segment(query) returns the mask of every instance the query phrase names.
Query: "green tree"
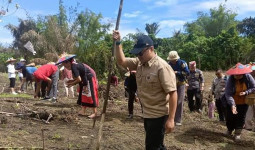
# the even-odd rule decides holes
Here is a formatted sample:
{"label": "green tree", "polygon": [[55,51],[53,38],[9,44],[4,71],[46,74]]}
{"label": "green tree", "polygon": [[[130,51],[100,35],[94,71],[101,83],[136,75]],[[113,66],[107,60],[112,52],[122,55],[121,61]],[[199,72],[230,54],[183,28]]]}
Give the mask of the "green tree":
{"label": "green tree", "polygon": [[237,26],[239,32],[243,35],[248,37],[252,37],[255,38],[255,16],[254,18],[250,17],[248,18],[243,19],[240,23],[239,21],[239,24]]}
{"label": "green tree", "polygon": [[23,35],[25,33],[31,30],[36,30],[36,25],[35,21],[31,19],[27,20],[25,20],[19,19],[19,25],[17,26],[10,24],[6,25],[5,27],[10,30],[14,38],[13,45],[14,48],[19,50],[20,54],[26,59],[27,59],[30,52],[29,52],[24,48],[24,44],[28,41],[22,41],[21,38]]}
{"label": "green tree", "polygon": [[155,39],[156,36],[160,30],[159,27],[160,25],[157,23],[155,22],[151,24],[146,23],[146,25],[145,29],[148,35],[153,39]]}
{"label": "green tree", "polygon": [[77,55],[79,60],[86,63],[96,70],[97,74],[102,77],[105,72],[107,72],[108,61],[110,57],[111,53],[111,47],[109,43],[112,45],[111,37],[110,39],[108,34],[107,36],[107,31],[109,30],[110,24],[102,24],[99,19],[102,19],[102,15],[93,13],[92,11],[86,10],[86,12],[82,12],[78,15],[77,22],[78,26],[77,31],[77,38],[76,36],[77,42],[76,53]]}
{"label": "green tree", "polygon": [[210,36],[214,37],[220,34],[222,30],[227,30],[234,26],[236,26],[237,22],[234,18],[238,15],[232,11],[227,9],[224,5],[219,5],[219,7],[214,9],[210,9],[210,14],[208,15],[207,13],[199,12],[198,15],[198,19],[194,21],[191,23],[186,23],[185,26],[187,32],[191,34],[203,35],[207,37],[211,37]]}

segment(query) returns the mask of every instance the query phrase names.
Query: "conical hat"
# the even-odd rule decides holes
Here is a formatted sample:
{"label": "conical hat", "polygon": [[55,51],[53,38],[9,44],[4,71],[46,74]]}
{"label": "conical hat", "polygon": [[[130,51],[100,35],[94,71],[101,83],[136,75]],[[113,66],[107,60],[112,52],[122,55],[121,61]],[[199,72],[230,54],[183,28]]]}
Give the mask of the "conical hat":
{"label": "conical hat", "polygon": [[226,73],[229,75],[240,75],[250,73],[252,72],[251,67],[249,66],[244,65],[240,63],[237,63],[234,67],[230,68]]}
{"label": "conical hat", "polygon": [[61,64],[62,63],[75,57],[77,56],[72,54],[62,53],[64,54],[60,55],[59,59],[56,64],[57,65]]}

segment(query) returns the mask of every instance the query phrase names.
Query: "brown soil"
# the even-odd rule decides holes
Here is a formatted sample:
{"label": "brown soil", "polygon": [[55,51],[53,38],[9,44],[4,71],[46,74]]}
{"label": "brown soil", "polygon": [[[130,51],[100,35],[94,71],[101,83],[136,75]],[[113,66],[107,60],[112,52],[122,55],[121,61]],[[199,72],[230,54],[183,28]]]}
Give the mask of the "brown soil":
{"label": "brown soil", "polygon": [[[0,98],[0,111],[15,114],[0,114],[0,149],[42,149],[44,140],[45,149],[55,150],[60,149],[95,149],[97,142],[98,133],[100,122],[100,117],[97,118],[95,128],[92,128],[94,121],[86,117],[76,115],[80,108],[76,103],[76,98],[65,98],[63,90],[62,82],[60,82],[59,91],[60,95],[57,103],[53,104],[49,102],[46,103],[32,98]],[[165,144],[169,150],[190,150],[205,149],[209,150],[222,149],[231,150],[236,149],[241,150],[254,149],[255,132],[244,131],[241,142],[235,143],[232,137],[228,137],[223,134],[226,130],[226,126],[215,119],[208,119],[205,110],[203,114],[195,113],[190,113],[185,102],[185,108],[184,112],[183,125],[175,128],[173,133],[166,135]],[[124,96],[123,82],[117,87],[111,87],[110,98],[107,109],[106,117],[103,129],[103,135],[101,148],[105,150],[140,150],[144,149],[144,135],[143,120],[141,116],[141,108],[139,103],[135,103],[134,119],[130,120],[126,119],[127,113],[127,101]],[[206,87],[204,97],[206,100],[211,82],[214,76],[213,73],[205,72]],[[3,86],[8,87],[9,82],[6,75],[0,75],[0,93]],[[105,86],[100,86],[100,106],[98,110],[100,113],[103,103],[103,97],[105,90]],[[54,118],[49,120],[49,124],[46,124],[42,119],[47,120],[50,113]],[[92,111],[88,109],[87,114],[89,115]],[[5,87],[5,92],[8,92]]]}

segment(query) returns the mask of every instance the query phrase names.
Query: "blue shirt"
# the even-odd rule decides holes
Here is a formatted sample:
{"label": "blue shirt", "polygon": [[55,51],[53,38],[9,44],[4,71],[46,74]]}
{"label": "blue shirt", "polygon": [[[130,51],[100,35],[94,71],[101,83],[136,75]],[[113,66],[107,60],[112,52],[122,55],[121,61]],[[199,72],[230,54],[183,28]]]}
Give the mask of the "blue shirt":
{"label": "blue shirt", "polygon": [[187,77],[188,75],[189,77],[190,72],[188,68],[187,64],[184,60],[178,59],[176,63],[177,64],[172,64],[170,61],[169,64],[175,72],[176,71],[178,72],[176,73],[175,73],[177,80],[177,82],[185,82]]}
{"label": "blue shirt", "polygon": [[38,69],[35,67],[26,67],[26,69],[27,73],[32,74]]}

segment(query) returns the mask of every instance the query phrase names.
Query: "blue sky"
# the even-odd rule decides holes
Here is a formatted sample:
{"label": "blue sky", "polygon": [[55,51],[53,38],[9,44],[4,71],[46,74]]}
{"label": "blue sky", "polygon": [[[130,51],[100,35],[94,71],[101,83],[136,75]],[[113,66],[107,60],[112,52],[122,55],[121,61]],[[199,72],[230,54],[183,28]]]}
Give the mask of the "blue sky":
{"label": "blue sky", "polygon": [[[241,20],[247,17],[255,17],[255,0],[227,0],[225,3],[225,0],[124,0],[123,8],[120,26],[120,31],[122,35],[126,35],[128,33],[135,33],[137,28],[144,32],[145,23],[151,23],[156,22],[160,24],[160,31],[156,37],[171,37],[173,32],[176,30],[183,30],[183,26],[186,22],[190,22],[196,19],[198,11],[208,12],[210,8],[215,8],[221,3],[225,4],[225,6],[238,14],[237,19]],[[43,16],[57,14],[58,12],[58,0],[13,0],[9,7],[9,12],[4,16],[0,18],[0,43],[7,45],[12,42],[13,38],[9,30],[7,30],[4,26],[10,23],[18,26],[18,18],[26,19],[26,13],[35,18],[39,15]],[[104,16],[103,22],[109,22],[115,24],[120,0],[63,0],[65,7],[76,6],[78,1],[80,4],[79,11],[89,9],[96,13],[100,13]],[[0,0],[0,8],[6,8],[6,2],[9,0]],[[15,8],[15,4],[19,4],[20,8],[16,10]]]}

